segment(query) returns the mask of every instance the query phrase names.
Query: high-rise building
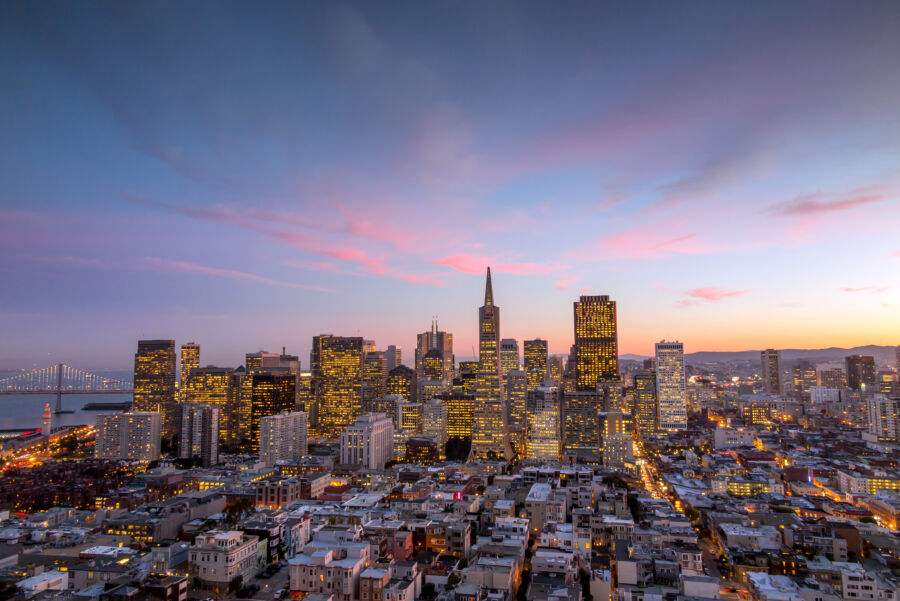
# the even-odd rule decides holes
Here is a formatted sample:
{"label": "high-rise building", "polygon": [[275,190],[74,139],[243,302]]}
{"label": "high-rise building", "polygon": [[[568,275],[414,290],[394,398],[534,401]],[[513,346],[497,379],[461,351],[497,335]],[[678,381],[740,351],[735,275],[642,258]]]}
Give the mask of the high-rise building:
{"label": "high-rise building", "polygon": [[359,337],[341,337],[330,335],[314,336],[311,357],[311,362],[318,415],[317,431],[321,436],[336,437],[347,427],[353,424],[358,416],[362,414],[363,339]]}
{"label": "high-rise building", "polygon": [[575,344],[575,382],[577,391],[597,391],[599,382],[619,380],[617,334],[616,303],[607,296],[582,296],[574,304]]}
{"label": "high-rise building", "polygon": [[195,403],[185,403],[181,406],[182,412],[180,443],[180,457],[188,459],[198,458],[201,466],[207,467],[218,463],[218,447],[220,428],[220,411],[218,406]]}
{"label": "high-rise building", "polygon": [[298,375],[298,392],[296,404],[297,411],[305,411],[310,414],[310,420],[313,417],[311,413],[314,403],[315,397],[313,388],[312,371],[300,371]]}
{"label": "high-rise building", "polygon": [[383,469],[385,465],[393,456],[393,436],[394,430],[392,421],[384,413],[368,413],[358,417],[355,422],[343,431],[340,438],[341,458],[341,464],[362,466],[367,469]]}
{"label": "high-rise building", "polygon": [[433,398],[423,404],[423,420],[422,435],[434,441],[438,449],[439,455],[443,456],[448,436],[448,404],[441,399]]}
{"label": "high-rise building", "polygon": [[385,356],[387,363],[387,371],[389,372],[398,366],[402,365],[402,347],[395,345],[389,345],[385,352]]}
{"label": "high-rise building", "polygon": [[[120,412],[122,413],[101,414],[96,417],[96,432],[95,453],[97,458],[147,462],[160,459],[160,450],[162,415],[157,412]],[[172,343],[172,354],[174,360],[174,342]]]}
{"label": "high-rise building", "polygon": [[510,370],[518,370],[520,366],[519,359],[519,351],[517,339],[505,338],[500,341],[500,354],[501,374],[504,379]]}
{"label": "high-rise building", "polygon": [[658,411],[656,391],[656,375],[652,372],[643,372],[634,375],[633,402],[632,413],[636,430],[641,437],[653,435],[658,432]]}
{"label": "high-rise building", "polygon": [[561,444],[560,409],[560,392],[558,386],[548,387],[541,386],[528,391],[526,405],[527,424],[526,439],[526,457],[531,460],[546,461],[558,461],[560,457]]}
{"label": "high-rise building", "polygon": [[417,343],[415,353],[415,372],[417,378],[425,378],[423,361],[427,353],[434,349],[440,352],[443,363],[443,373],[440,379],[444,380],[449,383],[453,377],[454,368],[453,339],[452,334],[438,329],[437,320],[433,319],[431,330],[417,335]]}
{"label": "high-rise building", "polygon": [[595,391],[573,391],[562,393],[563,403],[561,418],[563,431],[562,439],[563,445],[563,452],[566,457],[577,459],[596,460],[600,442],[600,436],[598,424],[598,412],[604,408],[601,402],[599,393]]}
{"label": "high-rise building", "polygon": [[827,389],[841,389],[847,387],[846,375],[843,369],[838,368],[819,369],[818,380],[819,385]]}
{"label": "high-rise building", "polygon": [[292,411],[264,417],[260,419],[260,458],[268,468],[279,461],[296,461],[308,454],[308,413],[303,411]]}
{"label": "high-rise building", "polygon": [[761,352],[761,376],[764,392],[782,394],[780,352],[774,349],[768,349]]}
{"label": "high-rise building", "polygon": [[876,394],[867,399],[868,432],[879,441],[887,441],[896,442],[900,441],[900,398],[890,398],[886,395]]}
{"label": "high-rise building", "polygon": [[656,391],[658,411],[658,422],[660,430],[669,432],[687,429],[687,401],[683,343],[661,341],[655,345],[656,383]]}
{"label": "high-rise building", "polygon": [[219,408],[218,424],[219,430],[219,444],[223,444],[240,441],[234,437],[238,426],[238,415],[235,399],[239,391],[235,391],[234,384],[234,369],[208,366],[201,368],[193,368],[182,382],[181,394],[183,402],[215,406]]}
{"label": "high-rise building", "polygon": [[527,389],[527,378],[524,371],[516,369],[507,372],[506,377],[507,419],[510,430],[517,430],[524,431],[525,427],[525,420]]}
{"label": "high-rise building", "polygon": [[181,345],[180,385],[183,389],[191,370],[199,367],[200,346],[192,341]]}
{"label": "high-rise building", "polygon": [[452,392],[439,395],[434,399],[443,401],[447,406],[447,437],[466,438],[471,439],[474,421],[475,399],[474,395],[460,392]]}
{"label": "high-rise building", "polygon": [[800,398],[808,399],[810,395],[810,391],[812,387],[817,385],[818,374],[815,365],[807,359],[800,359],[794,367],[792,371],[792,375],[793,393],[795,397]]}
{"label": "high-rise building", "polygon": [[538,339],[524,341],[524,370],[526,374],[528,390],[533,390],[541,386],[548,378],[548,345],[546,340]]}
{"label": "high-rise building", "polygon": [[363,406],[367,409],[371,409],[371,405],[374,399],[384,396],[386,393],[387,373],[387,361],[382,352],[376,351],[366,353],[364,358],[362,394],[363,400]]}
{"label": "high-rise building", "polygon": [[454,379],[452,388],[455,393],[474,395],[477,377],[478,365],[477,361],[464,361],[459,363],[459,372],[457,378]]}
{"label": "high-rise building", "polygon": [[856,355],[852,355],[845,358],[848,387],[854,390],[860,390],[870,392],[876,391],[876,373],[874,357],[870,356]]}
{"label": "high-rise building", "polygon": [[134,380],[133,411],[138,412],[160,412],[162,421],[162,436],[168,438],[177,434],[180,423],[180,414],[177,407],[176,392],[176,357],[174,340],[139,340],[134,365]]}
{"label": "high-rise building", "polygon": [[443,380],[429,379],[419,379],[416,384],[416,392],[415,399],[419,402],[424,402],[429,400],[440,394],[446,390]]}
{"label": "high-rise building", "polygon": [[500,338],[500,322],[499,307],[494,304],[490,268],[487,269],[484,305],[479,310],[479,360],[475,390],[475,408],[471,452],[469,456],[473,459],[512,459],[512,453],[509,442],[508,428],[502,393],[499,350]]}
{"label": "high-rise building", "polygon": [[296,378],[294,374],[258,372],[251,375],[252,389],[249,436],[249,449],[255,454],[259,454],[260,434],[260,420],[264,417],[275,415],[280,413],[293,411],[295,407]]}
{"label": "high-rise building", "polygon": [[281,358],[279,354],[262,351],[254,353],[246,353],[245,360],[246,369],[250,372],[263,369],[267,369],[281,367]]}
{"label": "high-rise building", "polygon": [[410,438],[418,436],[422,432],[423,412],[423,407],[421,403],[400,400],[397,404],[394,434],[394,459],[402,459],[406,454],[406,443]]}
{"label": "high-rise building", "polygon": [[386,391],[386,395],[396,395],[411,400],[414,398],[414,373],[412,369],[403,365],[399,365],[389,372],[387,380]]}
{"label": "high-rise building", "polygon": [[634,474],[636,470],[636,464],[634,460],[633,443],[631,435],[632,421],[630,414],[619,411],[611,411],[599,413],[602,446],[603,466],[609,470]]}
{"label": "high-rise building", "polygon": [[565,357],[560,355],[548,356],[548,376],[549,380],[559,385],[561,384],[564,371],[564,367]]}

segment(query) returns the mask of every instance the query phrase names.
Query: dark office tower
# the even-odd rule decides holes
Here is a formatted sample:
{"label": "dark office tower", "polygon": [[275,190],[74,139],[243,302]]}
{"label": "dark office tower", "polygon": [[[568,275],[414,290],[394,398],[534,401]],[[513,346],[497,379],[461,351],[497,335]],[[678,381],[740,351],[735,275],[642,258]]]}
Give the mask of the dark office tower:
{"label": "dark office tower", "polygon": [[843,369],[839,368],[832,368],[828,369],[823,369],[819,371],[818,380],[819,385],[826,388],[837,389],[845,388],[847,386],[846,375]]}
{"label": "dark office tower", "polygon": [[487,268],[484,305],[479,309],[479,361],[475,389],[475,405],[472,443],[470,459],[512,459],[503,395],[501,387],[500,348],[500,322],[499,307],[494,304],[490,270]]}
{"label": "dark office tower", "polygon": [[396,367],[402,364],[402,347],[394,345],[389,345],[385,352],[385,356],[387,364],[388,373]]}
{"label": "dark office tower", "polygon": [[542,386],[548,378],[548,346],[546,340],[538,339],[524,341],[524,370],[526,374],[527,382],[527,390],[533,390]]}
{"label": "dark office tower", "polygon": [[856,355],[845,357],[847,379],[848,387],[854,390],[861,390],[869,392],[875,392],[876,374],[874,357],[870,356]]}
{"label": "dark office tower", "polygon": [[181,417],[177,407],[175,382],[176,376],[175,340],[139,340],[134,365],[134,379],[133,412],[159,412],[162,417],[162,436],[167,439],[178,433]]}
{"label": "dark office tower", "polygon": [[431,350],[435,349],[439,351],[443,359],[443,371],[440,379],[448,383],[452,380],[454,371],[453,339],[451,333],[439,331],[436,318],[432,323],[431,330],[417,335],[417,343],[415,351],[415,372],[418,379],[425,378],[423,361],[426,354]]}
{"label": "dark office tower", "polygon": [[459,363],[459,372],[457,377],[453,381],[451,389],[455,393],[472,395],[474,396],[477,373],[478,363],[474,361],[465,361]]}
{"label": "dark office tower", "polygon": [[382,352],[376,351],[365,353],[363,372],[363,385],[362,392],[364,409],[369,411],[374,400],[385,395],[388,374],[387,369],[387,361]]}
{"label": "dark office tower", "polygon": [[357,417],[363,413],[362,400],[362,381],[364,357],[363,348],[363,339],[359,337],[342,337],[330,335],[314,336],[311,354],[311,363],[318,415],[316,432],[321,436],[332,438],[340,436],[341,432],[356,421]]}
{"label": "dark office tower", "polygon": [[792,372],[793,388],[794,397],[808,399],[810,395],[810,389],[817,384],[817,373],[815,365],[808,360],[804,359],[800,359],[794,367]]}
{"label": "dark office tower", "polygon": [[768,349],[761,352],[761,376],[764,392],[769,393],[776,393],[780,394],[782,392],[781,377],[780,352],[774,349]]}
{"label": "dark office tower", "polygon": [[501,376],[505,379],[509,371],[519,369],[519,353],[518,342],[514,339],[508,338],[501,340],[500,345]]}
{"label": "dark office tower", "polygon": [[252,389],[250,420],[250,450],[255,454],[259,454],[259,431],[261,418],[295,410],[296,375],[287,373],[272,373],[258,372],[251,375]]}
{"label": "dark office tower", "polygon": [[636,430],[641,437],[652,435],[659,431],[656,389],[656,375],[652,372],[645,372],[634,375],[633,402],[632,413]]}
{"label": "dark office tower", "polygon": [[414,384],[414,373],[412,369],[404,365],[400,365],[389,371],[387,379],[386,394],[400,396],[408,400],[412,399]]}
{"label": "dark office tower", "polygon": [[598,382],[615,380],[619,378],[617,336],[616,303],[607,296],[582,296],[574,305],[575,345],[575,384],[578,391],[597,391]]}
{"label": "dark office tower", "polygon": [[181,345],[180,386],[183,388],[190,374],[191,369],[198,368],[199,364],[200,346],[192,341]]}

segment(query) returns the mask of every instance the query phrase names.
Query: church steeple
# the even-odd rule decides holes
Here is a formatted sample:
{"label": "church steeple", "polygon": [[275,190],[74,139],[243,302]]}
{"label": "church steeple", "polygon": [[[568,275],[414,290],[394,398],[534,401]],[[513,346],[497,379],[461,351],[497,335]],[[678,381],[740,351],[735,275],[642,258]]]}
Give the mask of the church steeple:
{"label": "church steeple", "polygon": [[486,285],[485,292],[485,297],[484,306],[493,306],[493,295],[492,288],[490,267],[487,267]]}

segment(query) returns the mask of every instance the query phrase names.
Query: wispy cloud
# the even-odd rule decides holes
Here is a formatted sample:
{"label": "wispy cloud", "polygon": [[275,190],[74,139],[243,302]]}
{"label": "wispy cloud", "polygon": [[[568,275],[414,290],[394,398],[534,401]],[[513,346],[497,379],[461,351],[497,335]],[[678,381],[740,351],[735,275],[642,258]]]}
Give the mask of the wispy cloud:
{"label": "wispy cloud", "polygon": [[571,276],[560,276],[555,280],[554,286],[556,289],[565,291],[569,289],[570,285],[579,280],[579,278]]}
{"label": "wispy cloud", "polygon": [[799,196],[789,201],[772,206],[767,210],[770,214],[779,217],[799,217],[812,216],[851,210],[863,206],[881,202],[889,197],[884,194],[859,194],[833,200],[824,200],[825,195],[820,192]]}
{"label": "wispy cloud", "polygon": [[472,274],[483,273],[489,265],[494,272],[518,275],[536,275],[545,274],[567,269],[569,266],[532,262],[512,263],[500,261],[493,257],[463,254],[458,254],[437,259],[434,264],[440,266],[446,266],[463,273]]}
{"label": "wispy cloud", "polygon": [[846,293],[861,293],[878,294],[883,293],[889,290],[889,287],[863,286],[861,287],[841,287],[840,290]]}
{"label": "wispy cloud", "polygon": [[685,295],[692,299],[700,300],[708,302],[718,302],[730,298],[746,295],[750,290],[735,290],[716,286],[696,288],[685,292]]}

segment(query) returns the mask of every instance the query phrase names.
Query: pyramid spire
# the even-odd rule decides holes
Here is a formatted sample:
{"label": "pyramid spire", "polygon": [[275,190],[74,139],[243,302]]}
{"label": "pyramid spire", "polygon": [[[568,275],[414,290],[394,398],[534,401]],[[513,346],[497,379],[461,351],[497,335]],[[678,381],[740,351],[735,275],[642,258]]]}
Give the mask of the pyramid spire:
{"label": "pyramid spire", "polygon": [[485,293],[485,297],[484,306],[493,306],[493,295],[492,288],[490,267],[488,265],[487,269]]}

